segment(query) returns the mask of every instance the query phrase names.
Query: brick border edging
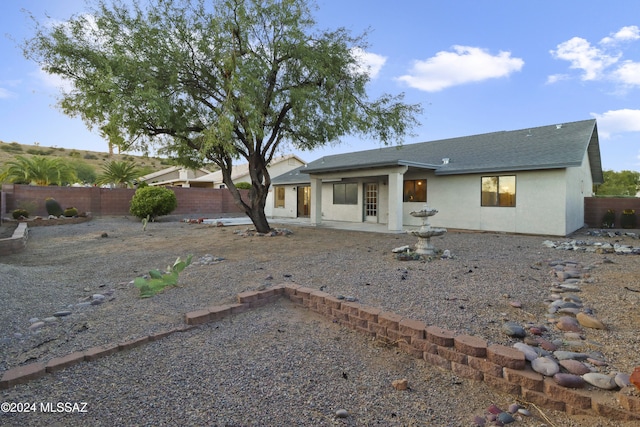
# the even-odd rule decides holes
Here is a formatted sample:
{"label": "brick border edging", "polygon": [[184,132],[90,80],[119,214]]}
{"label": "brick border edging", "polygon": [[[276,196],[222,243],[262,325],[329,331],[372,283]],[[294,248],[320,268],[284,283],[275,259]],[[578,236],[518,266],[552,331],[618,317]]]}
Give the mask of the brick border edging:
{"label": "brick border edging", "polygon": [[628,395],[621,391],[616,394],[617,406],[612,405],[609,399],[604,399],[594,390],[565,388],[531,369],[527,364],[523,353],[514,348],[498,344],[489,345],[484,339],[469,335],[458,335],[454,332],[379,309],[341,300],[327,293],[295,284],[288,283],[274,286],[265,290],[244,292],[237,295],[237,303],[210,307],[186,313],[184,326],[125,342],[97,347],[50,360],[47,364],[34,363],[5,371],[0,382],[0,389],[5,389],[85,361],[91,361],[119,351],[124,351],[178,332],[186,331],[200,325],[271,303],[282,297],[322,315],[334,322],[398,348],[413,357],[421,359],[441,369],[449,371],[463,378],[484,382],[491,387],[508,394],[520,396],[526,400],[539,406],[576,415],[602,416],[609,419],[625,421],[640,420],[640,397]]}
{"label": "brick border edging", "polygon": [[13,232],[12,237],[0,239],[0,255],[6,255],[20,252],[26,248],[28,237],[28,228],[26,223],[20,222],[17,227]]}

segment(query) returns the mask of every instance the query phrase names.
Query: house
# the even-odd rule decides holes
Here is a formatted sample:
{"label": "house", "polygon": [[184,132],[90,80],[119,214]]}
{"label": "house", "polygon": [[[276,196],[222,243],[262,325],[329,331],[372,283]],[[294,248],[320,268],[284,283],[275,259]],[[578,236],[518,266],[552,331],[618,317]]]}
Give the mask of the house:
{"label": "house", "polygon": [[209,170],[201,168],[197,169],[188,169],[178,166],[174,166],[156,172],[145,175],[139,178],[137,182],[145,182],[152,186],[170,186],[189,187],[192,180],[212,173]]}
{"label": "house", "polygon": [[402,231],[404,226],[420,226],[421,220],[411,216],[410,212],[423,209],[426,204],[440,212],[429,219],[432,226],[471,230],[564,236],[584,226],[584,198],[592,196],[592,186],[603,182],[597,126],[594,119],[511,131],[505,131],[328,156],[273,179],[274,193],[272,215],[286,217],[308,216],[305,203],[308,198],[308,214],[311,224],[321,224],[322,220],[383,223],[392,231]]}
{"label": "house", "polygon": [[[306,163],[296,155],[291,154],[278,157],[274,157],[267,168],[271,177],[276,176],[287,172],[300,166]],[[225,188],[226,186],[223,181],[222,171],[219,170],[193,180],[191,182],[191,187],[220,188]],[[234,183],[245,182],[251,183],[251,179],[249,171],[249,163],[234,165],[232,169],[231,178]]]}

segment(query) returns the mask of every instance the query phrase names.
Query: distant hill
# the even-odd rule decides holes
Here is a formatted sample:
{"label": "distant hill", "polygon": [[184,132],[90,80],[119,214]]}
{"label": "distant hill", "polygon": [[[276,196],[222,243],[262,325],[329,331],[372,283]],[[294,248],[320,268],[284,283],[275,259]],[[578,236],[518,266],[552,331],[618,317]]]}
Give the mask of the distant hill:
{"label": "distant hill", "polygon": [[170,159],[165,159],[154,157],[139,156],[128,154],[114,154],[110,156],[108,153],[92,151],[35,145],[20,144],[16,142],[6,142],[0,141],[0,171],[6,163],[13,160],[18,156],[30,157],[36,155],[61,158],[69,162],[73,165],[89,166],[98,176],[102,171],[102,167],[106,162],[115,160],[120,161],[132,161],[146,174],[158,171],[164,169],[173,165]]}

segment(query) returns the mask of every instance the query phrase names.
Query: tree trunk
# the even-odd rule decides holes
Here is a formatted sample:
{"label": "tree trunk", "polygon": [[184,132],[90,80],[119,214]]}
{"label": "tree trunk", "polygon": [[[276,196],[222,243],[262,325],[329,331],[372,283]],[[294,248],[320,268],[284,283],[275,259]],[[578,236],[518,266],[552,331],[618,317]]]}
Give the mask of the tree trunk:
{"label": "tree trunk", "polygon": [[[267,220],[264,210],[270,184],[270,178],[263,161],[255,156],[249,159],[250,171],[252,182],[252,186],[248,193],[249,198],[248,203],[243,200],[240,193],[231,180],[231,167],[222,167],[223,181],[233,196],[235,204],[250,218],[258,233],[267,233],[272,230]],[[227,165],[231,166],[230,161]]]}

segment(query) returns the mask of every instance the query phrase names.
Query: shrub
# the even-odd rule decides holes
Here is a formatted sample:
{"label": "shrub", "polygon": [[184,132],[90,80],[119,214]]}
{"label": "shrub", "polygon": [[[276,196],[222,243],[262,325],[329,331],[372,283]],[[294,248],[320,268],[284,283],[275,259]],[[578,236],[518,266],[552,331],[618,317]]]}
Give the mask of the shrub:
{"label": "shrub", "polygon": [[48,215],[52,215],[56,217],[63,216],[64,212],[61,206],[55,199],[51,198],[47,198],[45,201],[45,205]]}
{"label": "shrub", "polygon": [[636,228],[637,221],[636,220],[635,210],[631,209],[626,209],[622,211],[621,220],[621,227],[625,229],[632,229]]}
{"label": "shrub", "polygon": [[78,212],[77,208],[73,207],[69,207],[64,210],[63,215],[66,217],[74,217],[78,216]]}
{"label": "shrub", "polygon": [[88,153],[84,155],[84,159],[91,160],[96,160],[99,158],[95,155],[90,153]]}
{"label": "shrub", "polygon": [[17,220],[23,218],[27,218],[29,217],[29,213],[27,210],[23,209],[15,209],[12,213],[12,217]]}
{"label": "shrub", "polygon": [[130,203],[130,210],[131,214],[141,219],[149,217],[152,220],[159,216],[166,215],[172,212],[177,206],[177,200],[174,192],[164,187],[149,186],[137,189]]}
{"label": "shrub", "polygon": [[235,185],[237,189],[241,189],[246,190],[251,189],[252,186],[251,183],[247,182],[239,182],[235,184]]}

